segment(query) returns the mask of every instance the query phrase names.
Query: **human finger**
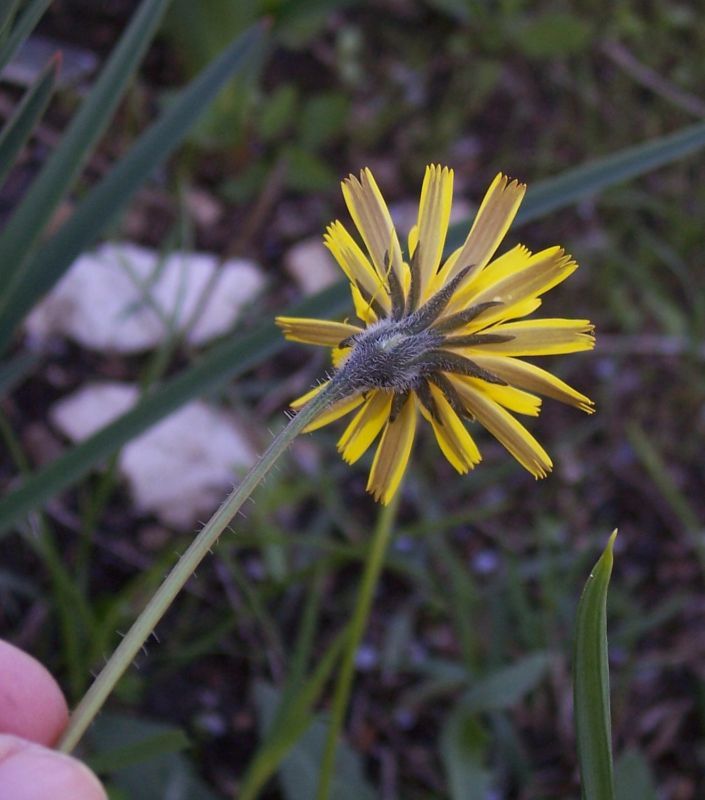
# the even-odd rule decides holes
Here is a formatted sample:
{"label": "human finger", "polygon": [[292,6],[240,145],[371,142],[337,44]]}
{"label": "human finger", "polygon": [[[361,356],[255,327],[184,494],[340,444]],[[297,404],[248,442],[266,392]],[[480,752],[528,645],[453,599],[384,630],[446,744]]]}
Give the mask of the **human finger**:
{"label": "human finger", "polygon": [[68,716],[67,704],[57,683],[43,665],[18,648],[0,639],[0,733],[12,734],[40,744],[49,745],[54,743],[67,724]]}
{"label": "human finger", "polygon": [[0,800],[108,800],[105,791],[95,775],[83,764],[72,757],[47,748],[12,735],[0,734]]}

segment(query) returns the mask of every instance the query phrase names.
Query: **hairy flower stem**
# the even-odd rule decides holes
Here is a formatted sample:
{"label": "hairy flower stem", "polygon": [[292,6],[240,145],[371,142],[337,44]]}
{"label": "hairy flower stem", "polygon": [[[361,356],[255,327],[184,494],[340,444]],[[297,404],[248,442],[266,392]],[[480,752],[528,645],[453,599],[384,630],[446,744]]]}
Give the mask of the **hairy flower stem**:
{"label": "hairy flower stem", "polygon": [[320,768],[316,800],[329,800],[334,773],[337,745],[349,701],[354,673],[355,658],[366,627],[375,591],[384,562],[390,539],[401,493],[397,492],[389,505],[382,507],[369,548],[352,618],[349,625],[343,660],[337,680],[324,752]]}
{"label": "hairy flower stem", "polygon": [[334,379],[304,407],[273,440],[260,458],[207,523],[177,562],[110,658],[73,713],[68,726],[57,749],[67,753],[73,750],[115,686],[141,649],[182,588],[231,522],[237,512],[299,433],[318,415],[346,393],[344,382]]}

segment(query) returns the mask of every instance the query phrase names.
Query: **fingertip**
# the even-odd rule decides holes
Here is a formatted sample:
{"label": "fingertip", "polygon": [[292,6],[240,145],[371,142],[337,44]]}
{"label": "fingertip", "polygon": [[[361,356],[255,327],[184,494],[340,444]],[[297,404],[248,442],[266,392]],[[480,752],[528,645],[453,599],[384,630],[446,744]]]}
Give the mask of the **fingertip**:
{"label": "fingertip", "polygon": [[56,741],[67,724],[68,708],[62,692],[55,680],[41,663],[18,648],[0,639],[0,732],[15,735],[39,744],[50,745]]}
{"label": "fingertip", "polygon": [[72,757],[10,735],[0,735],[0,800],[76,800],[107,800],[106,792],[97,778],[85,765]]}

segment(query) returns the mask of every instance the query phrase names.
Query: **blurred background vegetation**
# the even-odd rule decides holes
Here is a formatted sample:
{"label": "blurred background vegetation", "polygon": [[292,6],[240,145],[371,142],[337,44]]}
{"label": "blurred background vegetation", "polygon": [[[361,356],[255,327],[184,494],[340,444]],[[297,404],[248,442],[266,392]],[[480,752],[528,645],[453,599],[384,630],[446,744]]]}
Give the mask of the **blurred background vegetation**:
{"label": "blurred background vegetation", "polygon": [[[588,418],[548,401],[532,429],[555,458],[555,474],[538,484],[488,438],[479,436],[485,460],[476,473],[458,478],[427,436],[419,439],[358,670],[335,798],[569,798],[579,796],[571,715],[570,644],[580,588],[612,528],[620,527],[609,605],[618,797],[689,800],[705,793],[704,464],[705,279],[702,265],[705,167],[698,154],[511,231],[506,246],[521,240],[534,250],[560,242],[582,265],[577,274],[545,300],[548,315],[590,318],[597,325],[598,348],[560,363],[559,374],[597,401],[598,414]],[[255,260],[268,287],[231,336],[243,343],[254,324],[300,300],[302,290],[283,267],[294,244],[320,235],[330,219],[346,219],[339,178],[369,165],[400,220],[415,206],[424,166],[437,161],[456,169],[456,198],[465,219],[499,169],[531,184],[705,118],[705,22],[696,3],[637,0],[576,3],[474,0],[284,1],[173,0],[138,74],[76,188],[56,214],[68,214],[152,120],[174,102],[175,93],[256,20],[270,18],[270,39],[192,129],[184,145],[137,195],[110,235],[165,250],[186,247]],[[235,797],[273,722],[280,692],[315,671],[349,614],[365,549],[378,510],[364,492],[365,464],[350,470],[335,453],[336,430],[301,440],[159,628],[159,638],[124,680],[84,750],[118,797]],[[75,702],[190,535],[134,509],[112,458],[10,528],[0,543],[0,631],[47,662]],[[96,354],[59,339],[37,354],[0,405],[0,479],[8,495],[20,485],[17,474],[33,472],[68,446],[46,421],[51,403],[91,380],[129,378],[149,388],[201,357],[178,336],[147,356]],[[328,365],[305,348],[285,347],[224,386],[203,383],[210,401],[234,412],[252,432],[257,450],[265,446],[289,399],[308,388]],[[103,62],[138,4],[127,0],[52,2],[35,34]],[[51,150],[92,78],[67,76],[0,194],[0,213],[6,219]],[[311,798],[311,765],[318,757],[329,694],[323,689],[314,706],[317,715],[259,797]],[[3,116],[18,103],[15,86],[0,86]],[[17,333],[14,352],[27,345]]]}

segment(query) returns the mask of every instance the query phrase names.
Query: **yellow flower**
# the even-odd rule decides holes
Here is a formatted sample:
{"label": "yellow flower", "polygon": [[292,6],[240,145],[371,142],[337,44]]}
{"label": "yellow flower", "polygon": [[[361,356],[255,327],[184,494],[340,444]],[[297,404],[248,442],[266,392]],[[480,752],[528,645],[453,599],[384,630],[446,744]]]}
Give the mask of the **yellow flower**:
{"label": "yellow flower", "polygon": [[568,277],[578,266],[559,246],[532,253],[522,244],[491,260],[513,220],[527,187],[498,173],[487,192],[464,244],[442,262],[451,209],[453,170],[432,165],[425,170],[417,222],[409,234],[406,261],[388,210],[370,169],[363,169],[359,180],[351,175],[341,183],[345,201],[366,249],[362,249],[338,220],[328,227],[324,240],[349,281],[356,314],[363,324],[284,317],[276,318],[288,340],[333,348],[334,376],[292,403],[297,410],[334,381],[341,385],[334,402],[305,429],[316,429],[357,410],[337,444],[345,462],[357,462],[381,433],[366,488],[380,501],[387,504],[398,487],[410,456],[419,412],[430,423],[442,453],[459,473],[467,473],[482,457],[462,419],[479,421],[536,479],[545,477],[553,466],[548,454],[512,413],[537,417],[542,403],[536,392],[592,413],[592,401],[550,373],[518,357],[562,354],[594,347],[593,326],[586,320],[547,318],[520,320],[541,306],[541,295]]}

